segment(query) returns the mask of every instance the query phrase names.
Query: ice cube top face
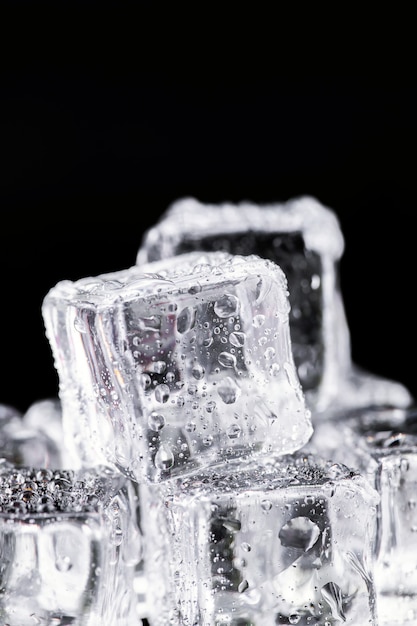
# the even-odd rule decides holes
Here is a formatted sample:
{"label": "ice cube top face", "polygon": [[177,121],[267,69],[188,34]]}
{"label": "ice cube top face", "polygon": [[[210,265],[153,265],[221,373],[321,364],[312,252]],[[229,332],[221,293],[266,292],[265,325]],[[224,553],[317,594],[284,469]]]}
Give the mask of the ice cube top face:
{"label": "ice cube top face", "polygon": [[155,489],[141,484],[144,505],[149,513],[145,522],[145,567],[149,585],[149,600],[151,623],[159,626],[170,623],[199,624],[203,626],[250,624],[254,626],[274,626],[278,624],[326,625],[341,622],[354,625],[376,624],[375,603],[371,564],[377,494],[362,477],[337,464],[328,464],[295,454],[275,463],[197,474],[192,477],[164,484]]}
{"label": "ice cube top face", "polygon": [[24,626],[35,623],[72,624],[79,626],[94,626],[101,621],[108,626],[123,626],[127,623],[136,625],[136,599],[133,589],[134,566],[139,559],[140,550],[139,535],[135,525],[135,499],[128,482],[120,476],[112,476],[90,471],[75,472],[68,470],[56,471],[26,467],[16,468],[8,463],[3,463],[0,470],[0,612],[2,623],[14,626]]}
{"label": "ice cube top face", "polygon": [[333,374],[325,372],[330,368],[341,367],[339,354],[336,362],[332,362],[334,351],[342,346],[346,353],[342,358],[349,359],[348,331],[340,300],[338,280],[338,262],[343,252],[344,242],[336,217],[331,211],[312,198],[306,197],[280,204],[258,205],[248,203],[212,205],[201,203],[193,199],[184,199],[173,204],[157,224],[146,233],[137,257],[138,264],[195,250],[211,251],[220,250],[242,255],[255,254],[272,260],[282,268],[288,279],[291,308],[290,322],[294,360],[305,393],[317,391]]}
{"label": "ice cube top face", "polygon": [[312,434],[311,420],[293,361],[288,321],[289,305],[285,275],[277,265],[255,255],[246,257],[214,252],[179,255],[172,259],[147,264],[145,273],[139,265],[111,275],[60,283],[47,294],[43,307],[45,323],[60,378],[60,391],[64,421],[86,457],[92,449],[134,479],[155,482],[230,458],[270,453],[285,454],[300,448]]}

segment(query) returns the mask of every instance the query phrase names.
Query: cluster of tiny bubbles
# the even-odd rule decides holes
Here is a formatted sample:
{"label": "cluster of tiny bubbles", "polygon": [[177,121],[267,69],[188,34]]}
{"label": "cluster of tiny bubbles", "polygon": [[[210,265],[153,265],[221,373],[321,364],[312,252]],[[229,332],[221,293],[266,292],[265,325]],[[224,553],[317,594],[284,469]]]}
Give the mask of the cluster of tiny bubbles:
{"label": "cluster of tiny bubbles", "polygon": [[96,511],[100,505],[111,496],[113,486],[110,473],[91,471],[86,470],[78,473],[73,470],[62,469],[56,470],[27,467],[17,467],[1,458],[0,463],[0,514],[10,516],[29,516],[43,514],[47,515]]}

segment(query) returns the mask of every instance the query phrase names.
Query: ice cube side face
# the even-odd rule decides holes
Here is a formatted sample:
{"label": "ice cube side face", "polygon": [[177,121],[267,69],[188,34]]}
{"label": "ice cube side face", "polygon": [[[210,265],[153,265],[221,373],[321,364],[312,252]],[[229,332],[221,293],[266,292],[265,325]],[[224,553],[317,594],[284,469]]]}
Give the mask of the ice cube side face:
{"label": "ice cube side face", "polygon": [[342,426],[337,426],[333,420],[322,422],[315,430],[305,449],[320,454],[325,454],[337,461],[347,464],[361,472],[380,495],[380,502],[377,507],[377,533],[375,545],[375,556],[374,577],[379,620],[380,624],[395,625],[414,624],[417,618],[417,430],[415,409],[374,408],[345,415]]}
{"label": "ice cube side face", "polygon": [[208,253],[204,255],[187,254],[146,266],[146,274],[138,266],[100,277],[60,283],[46,295],[43,305],[43,315],[59,378],[63,418],[69,439],[74,442],[85,462],[96,460],[112,464],[134,480],[156,482],[227,459],[273,453],[284,454],[298,450],[312,434],[311,418],[293,361],[288,321],[289,307],[285,275],[277,265],[254,255],[243,257],[221,253]]}
{"label": "ice cube side face", "polygon": [[155,626],[176,623],[209,626],[237,626],[243,624],[254,626],[275,626],[279,624],[324,625],[340,623],[356,625],[377,624],[374,586],[372,580],[372,555],[377,494],[363,478],[333,464],[326,470],[294,455],[276,465],[198,474],[189,480],[176,481],[155,486],[141,485],[141,496],[148,512],[144,527],[145,569],[149,585],[150,621]]}
{"label": "ice cube side face", "polygon": [[312,403],[328,404],[328,396],[334,396],[339,373],[344,376],[350,364],[350,339],[340,292],[338,263],[344,248],[344,240],[335,213],[312,198],[304,197],[278,204],[260,205],[250,203],[210,205],[188,198],[176,202],[170,206],[159,222],[146,232],[136,258],[138,264],[197,250],[207,251],[220,250],[242,255],[255,254],[272,260],[282,268],[288,280],[291,307],[290,322],[294,359],[303,389]]}
{"label": "ice cube side face", "polygon": [[139,530],[136,526],[134,514],[135,499],[129,482],[124,478],[99,475],[92,471],[73,472],[66,470],[54,471],[47,469],[15,468],[10,464],[2,464],[0,471],[0,549],[1,555],[0,578],[0,613],[2,623],[12,626],[28,626],[34,623],[73,624],[77,626],[96,626],[99,622],[110,626],[141,625],[137,612],[137,600],[133,585],[135,566],[140,557],[141,544]]}

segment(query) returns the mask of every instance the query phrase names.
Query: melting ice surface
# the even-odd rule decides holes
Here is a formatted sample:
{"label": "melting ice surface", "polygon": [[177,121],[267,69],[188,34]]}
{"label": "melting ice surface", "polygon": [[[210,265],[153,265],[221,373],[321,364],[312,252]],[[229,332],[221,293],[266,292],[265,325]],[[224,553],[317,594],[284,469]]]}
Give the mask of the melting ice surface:
{"label": "melting ice surface", "polygon": [[144,520],[145,544],[145,568],[149,585],[150,622],[156,626],[171,624],[200,624],[204,626],[237,626],[243,624],[258,626],[274,626],[278,624],[323,625],[343,623],[355,625],[376,624],[375,592],[371,576],[372,545],[375,529],[375,513],[378,496],[364,478],[341,465],[323,462],[319,457],[296,454],[240,466],[233,462],[214,471],[197,472],[191,476],[156,486],[141,484],[141,499],[148,514]]}
{"label": "melting ice surface", "polygon": [[140,552],[139,535],[135,524],[134,499],[131,486],[124,477],[113,475],[107,472],[40,469],[29,467],[17,467],[3,460],[0,466],[0,623],[12,626],[29,626],[45,624],[57,626],[96,626],[99,622],[109,626],[140,625],[136,610],[136,597],[133,591],[133,579]]}
{"label": "melting ice surface", "polygon": [[202,254],[197,252],[93,278],[58,283],[45,297],[43,307],[45,325],[59,375],[63,417],[68,436],[85,462],[92,460],[110,463],[135,480],[158,482],[193,469],[233,458],[294,452],[308,440],[312,432],[311,419],[293,360],[288,322],[289,308],[286,277],[275,263],[253,255],[245,257],[216,252]]}

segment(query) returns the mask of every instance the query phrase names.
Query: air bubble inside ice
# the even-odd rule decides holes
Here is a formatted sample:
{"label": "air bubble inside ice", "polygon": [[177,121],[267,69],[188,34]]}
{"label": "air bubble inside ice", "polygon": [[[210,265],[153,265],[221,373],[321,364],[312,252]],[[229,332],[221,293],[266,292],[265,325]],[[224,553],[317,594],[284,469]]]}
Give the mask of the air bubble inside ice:
{"label": "air bubble inside ice", "polygon": [[308,517],[300,516],[290,520],[283,526],[279,532],[279,538],[283,546],[295,548],[305,551],[305,552],[312,548],[318,539],[321,533],[320,529],[315,522],[311,521]]}

